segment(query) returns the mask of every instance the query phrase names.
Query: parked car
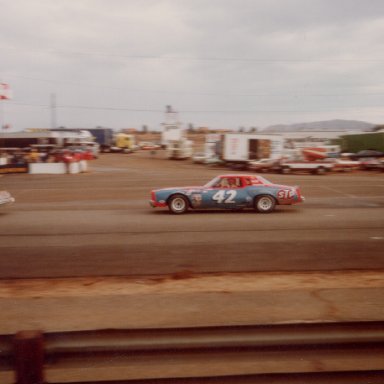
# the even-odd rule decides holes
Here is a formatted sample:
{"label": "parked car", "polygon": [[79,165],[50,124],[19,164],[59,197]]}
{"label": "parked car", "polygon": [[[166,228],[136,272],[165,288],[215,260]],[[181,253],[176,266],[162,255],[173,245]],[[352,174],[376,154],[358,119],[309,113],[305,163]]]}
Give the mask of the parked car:
{"label": "parked car", "polygon": [[264,172],[273,171],[277,164],[278,164],[278,160],[274,159],[264,158],[264,159],[249,161],[248,164],[248,169],[255,172]]}
{"label": "parked car", "polygon": [[179,187],[151,190],[150,206],[155,207],[168,207],[171,213],[178,214],[184,213],[189,209],[233,209],[252,208],[261,213],[268,213],[273,211],[276,205],[290,205],[299,203],[304,201],[304,197],[301,194],[299,187],[295,186],[277,185],[258,175],[219,175],[203,186],[193,187]]}
{"label": "parked car", "polygon": [[143,142],[139,142],[138,145],[142,150],[156,150],[161,148],[161,146],[155,143],[151,142],[147,142],[141,141]]}
{"label": "parked car", "polygon": [[198,152],[193,154],[192,159],[193,163],[195,163],[204,164],[207,158],[206,154],[203,152]]}
{"label": "parked car", "polygon": [[377,170],[381,169],[382,165],[382,161],[378,158],[361,158],[360,163],[360,168],[363,170]]}
{"label": "parked car", "polygon": [[332,161],[325,160],[323,161],[290,160],[280,162],[276,169],[280,173],[285,174],[289,174],[295,172],[304,172],[319,175],[323,175],[327,172],[331,171],[333,169],[334,165]]}
{"label": "parked car", "polygon": [[93,152],[91,148],[83,146],[72,146],[64,148],[71,152],[74,157],[78,160],[92,160],[96,158],[97,158]]}
{"label": "parked car", "polygon": [[209,157],[205,160],[205,164],[209,166],[220,166],[225,165],[225,162],[217,156],[212,156],[214,157]]}
{"label": "parked car", "polygon": [[335,158],[336,159],[330,159],[330,160],[333,164],[333,171],[342,171],[340,172],[350,171],[355,169],[359,169],[360,165],[361,167],[361,162],[359,161],[351,160],[347,160]]}
{"label": "parked car", "polygon": [[384,157],[384,152],[379,151],[375,150],[362,150],[353,155],[354,158],[359,158],[357,159],[366,158],[379,158]]}

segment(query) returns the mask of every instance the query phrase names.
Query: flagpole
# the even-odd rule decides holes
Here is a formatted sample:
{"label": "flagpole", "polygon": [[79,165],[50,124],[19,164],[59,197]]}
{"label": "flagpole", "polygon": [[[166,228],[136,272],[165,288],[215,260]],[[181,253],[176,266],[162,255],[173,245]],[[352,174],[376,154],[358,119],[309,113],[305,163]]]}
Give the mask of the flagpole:
{"label": "flagpole", "polygon": [[4,100],[2,99],[0,99],[0,126],[2,132],[4,129]]}
{"label": "flagpole", "polygon": [[[3,131],[4,123],[3,119],[4,111],[4,107],[2,94],[0,94],[0,129],[1,133]],[[2,80],[0,77],[0,84],[2,87]]]}
{"label": "flagpole", "polygon": [[4,101],[8,99],[9,99],[9,85],[5,83],[3,83],[0,78],[0,131],[2,131],[6,129],[5,120],[5,106]]}

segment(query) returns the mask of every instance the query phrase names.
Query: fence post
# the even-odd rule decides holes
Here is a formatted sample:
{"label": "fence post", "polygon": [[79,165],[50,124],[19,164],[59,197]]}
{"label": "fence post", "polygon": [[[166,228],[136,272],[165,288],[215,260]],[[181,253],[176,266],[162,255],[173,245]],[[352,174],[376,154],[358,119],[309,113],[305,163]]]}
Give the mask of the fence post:
{"label": "fence post", "polygon": [[16,334],[14,342],[15,358],[16,384],[44,384],[44,379],[43,367],[44,363],[44,349],[43,334],[38,331],[23,331]]}

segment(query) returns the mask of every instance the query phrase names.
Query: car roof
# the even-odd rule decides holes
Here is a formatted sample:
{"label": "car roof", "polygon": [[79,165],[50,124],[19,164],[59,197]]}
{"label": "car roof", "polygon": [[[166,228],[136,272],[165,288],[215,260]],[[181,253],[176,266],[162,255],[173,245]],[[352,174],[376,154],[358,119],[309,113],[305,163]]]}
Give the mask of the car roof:
{"label": "car roof", "polygon": [[226,177],[249,177],[253,178],[257,177],[257,175],[247,174],[225,174],[217,176],[221,178]]}

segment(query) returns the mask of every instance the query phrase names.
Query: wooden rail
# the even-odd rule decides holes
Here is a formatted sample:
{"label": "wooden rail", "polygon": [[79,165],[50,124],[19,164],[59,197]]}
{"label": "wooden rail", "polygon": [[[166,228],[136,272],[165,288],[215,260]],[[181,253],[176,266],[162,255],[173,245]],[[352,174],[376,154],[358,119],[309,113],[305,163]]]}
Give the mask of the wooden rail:
{"label": "wooden rail", "polygon": [[110,330],[56,333],[29,332],[0,336],[0,383],[34,384],[53,383],[127,383],[148,384],[183,383],[187,384],[220,383],[298,383],[355,383],[368,382],[372,384],[384,383],[384,322],[301,324],[291,325],[224,327],[173,329]]}

